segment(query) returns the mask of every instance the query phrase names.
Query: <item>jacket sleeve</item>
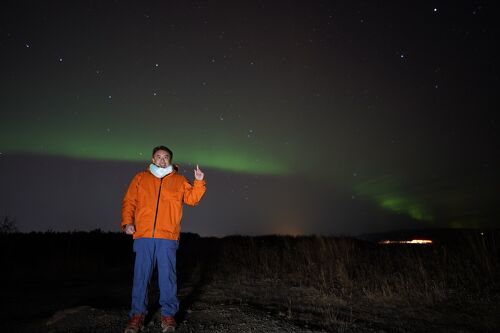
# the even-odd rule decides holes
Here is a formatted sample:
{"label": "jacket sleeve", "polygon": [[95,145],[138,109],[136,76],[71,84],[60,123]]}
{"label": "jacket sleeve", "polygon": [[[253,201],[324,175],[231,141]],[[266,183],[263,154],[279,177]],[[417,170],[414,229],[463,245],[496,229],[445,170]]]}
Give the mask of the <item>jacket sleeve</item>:
{"label": "jacket sleeve", "polygon": [[122,207],[122,218],[121,227],[123,230],[125,226],[129,224],[134,224],[136,207],[137,207],[138,193],[138,188],[140,181],[141,177],[140,173],[134,177],[129,187],[123,200]]}
{"label": "jacket sleeve", "polygon": [[205,180],[194,180],[194,185],[190,184],[187,179],[185,179],[183,184],[184,190],[184,203],[191,206],[197,206],[206,191]]}

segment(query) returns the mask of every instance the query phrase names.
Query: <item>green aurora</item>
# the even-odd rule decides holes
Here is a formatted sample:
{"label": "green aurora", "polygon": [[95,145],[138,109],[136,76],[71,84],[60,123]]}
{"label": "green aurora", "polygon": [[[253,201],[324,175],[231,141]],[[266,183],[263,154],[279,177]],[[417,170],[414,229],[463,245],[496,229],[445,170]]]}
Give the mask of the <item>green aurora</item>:
{"label": "green aurora", "polygon": [[355,192],[359,195],[375,201],[379,206],[396,213],[401,214],[405,214],[418,221],[423,221],[430,222],[434,220],[433,216],[424,203],[424,201],[420,199],[414,194],[409,193],[409,191],[405,189],[403,181],[397,177],[387,175],[385,176],[369,180],[370,181],[361,182],[355,185]]}
{"label": "green aurora", "polygon": [[[339,188],[358,197],[375,203],[384,210],[410,217],[414,220],[424,223],[436,223],[436,207],[444,207],[447,216],[455,216],[453,207],[469,205],[467,200],[451,191],[437,192],[438,185],[430,183],[422,188],[416,190],[408,181],[411,177],[395,174],[380,176],[366,165],[361,172],[363,177],[347,177],[353,168],[347,161],[342,160],[340,150],[333,158],[338,160],[332,161],[327,157],[317,156],[315,151],[307,148],[307,144],[299,139],[288,145],[278,144],[272,135],[261,133],[250,133],[243,127],[226,128],[224,122],[202,119],[201,123],[209,123],[211,130],[204,130],[201,125],[191,131],[186,131],[192,119],[185,116],[175,119],[176,126],[164,128],[159,124],[167,122],[168,118],[160,118],[157,123],[145,124],[137,115],[125,113],[120,119],[115,119],[111,116],[93,114],[82,116],[77,115],[77,121],[59,112],[50,116],[44,116],[34,121],[22,122],[22,114],[9,121],[0,123],[0,153],[23,153],[84,159],[149,162],[152,147],[161,144],[169,146],[174,152],[174,162],[187,169],[197,164],[202,168],[206,167],[224,171],[252,175],[285,176],[290,178],[307,176],[311,181],[324,183],[333,188]],[[314,161],[315,165],[333,165],[333,172],[327,179],[320,171],[311,172],[311,165],[304,161]],[[446,223],[451,226],[479,225],[481,221],[462,218],[458,215]],[[472,180],[471,185],[477,182]]]}
{"label": "green aurora", "polygon": [[[223,122],[210,124],[210,133],[201,124],[198,129],[192,126],[194,122],[187,116],[178,116],[175,120],[165,114],[154,121],[145,121],[146,117],[124,112],[119,119],[106,113],[81,116],[78,107],[74,112],[67,115],[59,111],[49,116],[42,116],[34,120],[23,122],[21,113],[13,120],[0,124],[1,152],[26,153],[67,157],[83,159],[137,161],[148,161],[152,148],[158,145],[165,145],[174,151],[174,162],[182,166],[198,164],[202,167],[208,167],[226,171],[253,174],[284,175],[290,174],[292,170],[285,155],[291,156],[291,149],[280,148],[280,158],[272,153],[272,146],[263,145],[262,141],[270,142],[267,138],[260,137],[244,128],[225,128]],[[209,119],[202,119],[199,124],[208,123]]]}

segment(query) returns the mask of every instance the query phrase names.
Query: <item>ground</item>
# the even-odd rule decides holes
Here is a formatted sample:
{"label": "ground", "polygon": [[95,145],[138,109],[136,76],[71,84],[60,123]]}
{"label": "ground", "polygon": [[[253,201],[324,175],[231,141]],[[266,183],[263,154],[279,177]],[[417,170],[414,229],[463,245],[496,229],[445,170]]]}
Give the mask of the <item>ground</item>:
{"label": "ground", "polygon": [[[273,300],[273,296],[277,299],[283,298],[283,290],[276,288],[275,295],[270,295],[271,291],[263,287],[255,289],[241,286],[238,292],[233,287],[214,282],[204,286],[185,286],[179,290],[181,309],[178,315],[178,333],[195,332],[210,332],[215,333],[238,332],[333,332],[315,324],[324,321],[325,312],[312,309],[311,302],[308,310],[305,306],[309,292],[305,290],[288,290],[289,298],[294,299],[297,295],[301,295],[305,303],[298,305],[283,306]],[[91,286],[71,287],[72,293],[67,288],[58,292],[54,291],[52,306],[59,302],[60,309],[51,313],[30,316],[27,320],[12,321],[3,327],[2,332],[45,332],[49,333],[68,332],[123,332],[127,320],[128,306],[123,304],[124,296],[129,294],[126,289],[128,285],[124,283],[108,285],[105,291]],[[468,318],[453,313],[441,314],[435,310],[432,314],[432,320],[428,320],[430,310],[392,308],[378,309],[358,306],[354,309],[341,304],[332,306],[333,311],[328,314],[330,322],[334,316],[337,324],[335,331],[340,332],[478,332],[485,331],[463,324]],[[161,332],[158,306],[153,305],[143,333]],[[80,305],[72,306],[70,301],[64,306],[64,294],[71,299],[80,299]],[[151,294],[151,303],[156,304],[158,291],[153,284]],[[100,300],[96,295],[89,295],[96,292],[101,292],[105,299]],[[261,290],[261,295],[257,294],[256,290]],[[89,305],[84,305],[86,299]]]}
{"label": "ground", "polygon": [[[255,237],[201,238],[194,235],[185,235],[178,252],[178,292],[180,307],[177,317],[179,332],[362,332],[366,333],[399,332],[500,332],[500,298],[497,236],[485,240],[481,234],[469,242],[442,244],[430,247],[386,247],[355,239],[315,237],[281,237],[277,236]],[[95,232],[60,234],[56,233],[0,235],[0,257],[3,269],[0,275],[0,332],[123,332],[128,319],[133,275],[132,239],[121,234]],[[150,288],[150,308],[144,332],[160,332],[157,276],[154,272]]]}
{"label": "ground", "polygon": [[[223,291],[210,288],[201,292],[195,300],[189,301],[193,287],[187,287],[179,291],[181,301],[190,302],[189,307],[182,309],[178,316],[178,327],[177,332],[216,332],[221,333],[230,332],[325,332],[324,330],[312,329],[295,323],[284,313],[267,311],[245,303],[236,303],[234,299],[223,300]],[[127,321],[128,307],[110,307],[105,304],[100,306],[80,305],[59,310],[47,317],[36,318],[32,317],[26,322],[20,320],[10,323],[3,328],[2,332],[116,332],[123,332]],[[155,332],[161,332],[159,316],[159,308],[156,307],[148,317],[144,333]],[[83,287],[82,292],[87,292],[92,290]],[[155,291],[152,291],[152,299],[155,299]]]}

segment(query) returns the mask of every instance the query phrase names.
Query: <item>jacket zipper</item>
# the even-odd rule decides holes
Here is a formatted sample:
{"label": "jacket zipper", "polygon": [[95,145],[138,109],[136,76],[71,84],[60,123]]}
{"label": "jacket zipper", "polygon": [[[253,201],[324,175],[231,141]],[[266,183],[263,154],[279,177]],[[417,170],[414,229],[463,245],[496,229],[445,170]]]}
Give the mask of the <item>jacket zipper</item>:
{"label": "jacket zipper", "polygon": [[162,184],[163,178],[161,178],[160,183],[159,191],[158,193],[156,209],[154,223],[153,229],[152,238],[154,238],[155,231],[157,219],[158,210],[160,197]]}

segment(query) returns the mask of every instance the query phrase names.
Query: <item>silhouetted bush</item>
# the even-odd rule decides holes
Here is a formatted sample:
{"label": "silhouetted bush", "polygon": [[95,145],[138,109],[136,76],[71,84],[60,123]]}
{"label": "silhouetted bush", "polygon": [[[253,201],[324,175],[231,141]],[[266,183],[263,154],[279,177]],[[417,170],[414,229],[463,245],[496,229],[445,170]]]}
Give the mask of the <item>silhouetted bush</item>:
{"label": "silhouetted bush", "polygon": [[16,233],[19,231],[17,227],[17,221],[13,218],[9,216],[6,215],[1,219],[0,224],[0,234],[5,234]]}

